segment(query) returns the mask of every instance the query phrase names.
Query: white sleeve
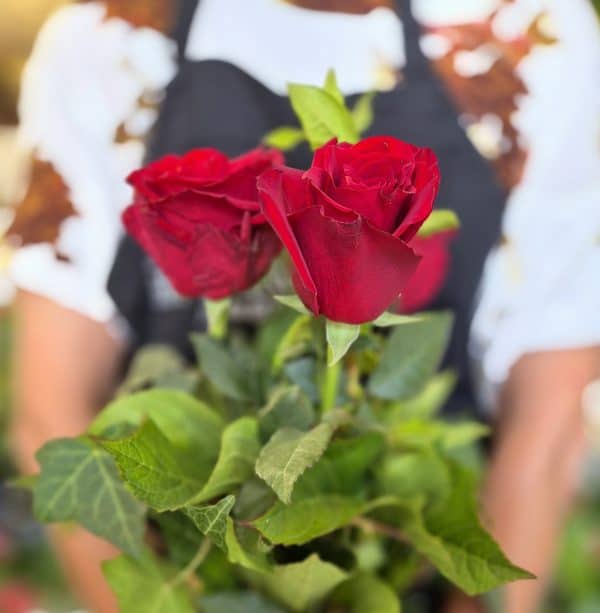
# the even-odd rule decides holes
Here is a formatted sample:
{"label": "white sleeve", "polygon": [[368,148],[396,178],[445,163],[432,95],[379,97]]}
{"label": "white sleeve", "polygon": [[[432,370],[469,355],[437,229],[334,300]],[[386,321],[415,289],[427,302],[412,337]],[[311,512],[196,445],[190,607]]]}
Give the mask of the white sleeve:
{"label": "white sleeve", "polygon": [[486,379],[495,384],[502,383],[517,360],[525,353],[600,345],[600,24],[589,0],[517,0],[511,7],[512,14],[498,15],[495,25],[500,33],[516,25],[520,5],[545,10],[556,31],[557,43],[537,46],[519,64],[518,71],[529,91],[520,101],[513,122],[529,152],[522,182],[510,195],[503,224],[503,241],[489,256],[482,281],[480,302],[474,318],[471,341],[474,357],[481,361]]}
{"label": "white sleeve", "polygon": [[[56,244],[41,243],[26,245],[16,251],[11,263],[10,272],[16,286],[42,295],[97,320],[108,322],[116,311],[105,287],[121,232],[120,212],[131,196],[125,177],[142,162],[144,147],[142,138],[155,119],[156,111],[141,107],[140,99],[162,91],[175,73],[175,44],[156,30],[133,27],[121,18],[105,18],[105,8],[101,2],[67,6],[55,14],[42,29],[24,73],[20,103],[20,144],[32,152],[37,159],[52,166],[66,186],[75,213],[61,223]],[[117,142],[116,134],[123,130],[129,135],[125,142]]]}

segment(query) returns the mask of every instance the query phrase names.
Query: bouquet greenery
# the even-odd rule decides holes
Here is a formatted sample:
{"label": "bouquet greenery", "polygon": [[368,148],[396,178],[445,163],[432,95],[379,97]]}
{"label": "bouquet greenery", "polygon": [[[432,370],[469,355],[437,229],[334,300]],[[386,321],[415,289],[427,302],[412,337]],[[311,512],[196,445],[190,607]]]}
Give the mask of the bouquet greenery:
{"label": "bouquet greenery", "polygon": [[[41,470],[32,487],[36,515],[44,522],[76,522],[119,547],[124,554],[105,564],[104,572],[125,613],[327,611],[400,612],[402,594],[434,568],[468,594],[479,594],[530,575],[509,562],[478,520],[476,472],[472,471],[472,445],[487,432],[478,422],[444,422],[436,415],[451,393],[456,379],[450,371],[437,373],[451,332],[452,316],[446,312],[410,313],[440,284],[440,250],[458,224],[449,211],[431,211],[440,179],[434,153],[388,137],[359,138],[371,119],[370,96],[348,109],[331,73],[324,87],[290,85],[290,98],[302,128],[283,127],[267,136],[267,144],[284,150],[306,139],[316,152],[312,168],[305,172],[284,167],[279,151],[259,149],[233,160],[210,148],[164,158],[131,175],[136,198],[123,217],[127,227],[183,295],[205,297],[208,332],[191,336],[198,367],[189,367],[169,349],[149,346],[138,354],[116,400],[101,412],[83,436],[50,442],[37,453]],[[231,297],[257,284],[283,247],[288,252],[296,295],[275,296],[268,316],[252,328],[229,325]],[[435,245],[436,257],[428,261],[427,245]]]}

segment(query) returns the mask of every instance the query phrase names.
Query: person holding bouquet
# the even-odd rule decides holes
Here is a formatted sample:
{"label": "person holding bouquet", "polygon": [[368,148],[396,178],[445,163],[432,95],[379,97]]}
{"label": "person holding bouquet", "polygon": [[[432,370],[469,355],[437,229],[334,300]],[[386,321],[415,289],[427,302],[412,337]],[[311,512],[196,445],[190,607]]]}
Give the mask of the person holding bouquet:
{"label": "person holding bouquet", "polygon": [[[188,332],[206,328],[204,305],[182,280],[176,291],[140,247],[144,235],[131,213],[124,219],[135,238],[122,238],[119,216],[132,197],[123,178],[143,163],[206,147],[220,152],[198,161],[211,181],[223,169],[280,166],[283,156],[274,151],[242,157],[278,126],[297,124],[286,95],[287,82],[321,83],[330,67],[335,69],[341,92],[355,102],[365,92],[376,92],[368,135],[383,135],[435,151],[442,178],[437,202],[458,214],[462,225],[458,235],[413,245],[422,260],[411,282],[398,297],[397,308],[405,313],[427,308],[451,308],[457,318],[446,364],[457,371],[460,382],[447,410],[456,412],[474,406],[493,413],[499,425],[484,495],[490,528],[513,560],[538,575],[537,582],[519,582],[506,588],[506,613],[529,613],[540,607],[562,523],[572,497],[584,445],[581,394],[600,369],[600,246],[600,153],[595,137],[600,120],[600,92],[594,84],[600,60],[600,34],[592,6],[587,0],[558,0],[534,6],[524,0],[472,2],[361,0],[314,2],[310,0],[198,0],[135,2],[104,1],[77,3],[58,12],[43,29],[25,73],[21,104],[22,138],[34,153],[31,181],[10,232],[23,245],[14,256],[12,273],[20,292],[17,304],[17,410],[14,421],[15,449],[24,472],[35,470],[34,452],[47,439],[79,433],[112,392],[128,353],[147,344],[166,343],[189,355]],[[112,551],[85,533],[55,534],[59,550],[82,595],[98,612],[114,610],[96,567]],[[312,164],[309,148],[301,142],[286,153],[286,164],[304,170]],[[479,605],[454,597],[447,610],[464,612]],[[130,180],[138,192],[150,188],[147,176],[135,173]],[[248,231],[260,232],[260,218],[248,216]],[[279,246],[266,231],[263,238],[274,256]],[[193,265],[201,278],[208,249]],[[256,263],[261,272],[271,261]]]}

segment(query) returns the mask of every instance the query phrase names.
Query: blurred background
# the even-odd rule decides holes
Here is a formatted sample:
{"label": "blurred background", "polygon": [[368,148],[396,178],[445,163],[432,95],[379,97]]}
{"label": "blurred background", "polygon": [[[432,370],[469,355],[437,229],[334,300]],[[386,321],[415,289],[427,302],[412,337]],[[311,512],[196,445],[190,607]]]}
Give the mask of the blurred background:
{"label": "blurred background", "polygon": [[[11,325],[10,304],[12,290],[2,273],[8,261],[8,248],[0,242],[0,613],[18,613],[39,608],[53,612],[73,611],[76,605],[65,586],[57,566],[45,542],[42,529],[30,518],[28,497],[1,484],[15,474],[9,458],[5,433],[10,407],[10,374],[9,370]],[[27,172],[27,161],[16,145],[17,102],[21,72],[30,51],[37,32],[51,11],[66,2],[58,0],[0,0],[0,236],[8,226],[12,217],[11,206],[18,198],[23,187]]]}
{"label": "blurred background", "polygon": [[[9,369],[11,340],[10,286],[3,280],[2,269],[8,261],[8,248],[0,242],[0,613],[18,613],[36,608],[56,612],[71,611],[77,607],[66,588],[57,566],[45,542],[43,532],[30,516],[27,497],[1,484],[15,474],[9,458],[5,433],[11,406]],[[62,0],[0,0],[0,237],[11,221],[11,203],[17,200],[23,188],[27,170],[27,161],[16,147],[17,107],[20,75],[38,29],[50,12],[66,2]],[[600,473],[598,460],[590,458],[577,510],[570,522],[562,547],[558,572],[547,611],[559,613],[596,613],[600,611]],[[600,447],[600,422],[596,433],[594,427],[594,415],[590,412],[590,436],[598,441],[596,448]],[[600,13],[600,0],[594,1]]]}

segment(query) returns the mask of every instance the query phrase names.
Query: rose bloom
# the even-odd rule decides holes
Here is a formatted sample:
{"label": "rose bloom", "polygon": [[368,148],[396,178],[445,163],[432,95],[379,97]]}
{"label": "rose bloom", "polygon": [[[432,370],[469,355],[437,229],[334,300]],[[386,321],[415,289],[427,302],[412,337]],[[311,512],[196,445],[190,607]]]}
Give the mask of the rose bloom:
{"label": "rose bloom", "polygon": [[374,320],[396,301],[417,269],[420,259],[410,244],[420,227],[430,214],[439,188],[440,177],[437,159],[431,150],[417,147],[390,137],[370,137],[354,145],[332,141],[316,151],[311,168],[306,172],[285,168],[273,169],[262,174],[258,183],[264,213],[290,254],[294,269],[294,285],[301,300],[316,316],[321,314],[334,321],[357,324]]}
{"label": "rose bloom", "polygon": [[284,163],[282,155],[275,151],[258,149],[231,160],[217,150],[207,148],[194,150],[181,157],[169,155],[131,174],[127,181],[135,188],[134,203],[124,211],[123,220],[127,230],[153,259],[169,279],[176,290],[184,296],[220,299],[253,286],[268,270],[273,260],[281,250],[281,243],[261,213],[256,185],[257,177],[265,170]]}

